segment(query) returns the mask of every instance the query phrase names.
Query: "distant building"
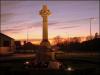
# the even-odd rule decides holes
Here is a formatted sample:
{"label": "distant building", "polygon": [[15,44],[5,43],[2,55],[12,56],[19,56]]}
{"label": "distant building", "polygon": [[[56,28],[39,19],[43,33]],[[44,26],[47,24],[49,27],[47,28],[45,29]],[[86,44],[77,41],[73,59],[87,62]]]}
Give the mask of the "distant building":
{"label": "distant building", "polygon": [[0,33],[0,55],[6,55],[14,53],[15,49],[15,44],[14,39],[2,33]]}
{"label": "distant building", "polygon": [[27,42],[27,44],[24,40],[24,45],[21,47],[23,47],[23,51],[27,53],[31,53],[35,51],[37,48],[38,47],[30,42]]}
{"label": "distant building", "polygon": [[15,41],[16,48],[16,52],[19,53],[31,53],[35,52],[38,48],[38,45],[33,44],[30,42],[26,42],[25,40],[22,46],[21,41]]}
{"label": "distant building", "polygon": [[16,49],[17,50],[21,50],[22,48],[21,41],[15,41]]}

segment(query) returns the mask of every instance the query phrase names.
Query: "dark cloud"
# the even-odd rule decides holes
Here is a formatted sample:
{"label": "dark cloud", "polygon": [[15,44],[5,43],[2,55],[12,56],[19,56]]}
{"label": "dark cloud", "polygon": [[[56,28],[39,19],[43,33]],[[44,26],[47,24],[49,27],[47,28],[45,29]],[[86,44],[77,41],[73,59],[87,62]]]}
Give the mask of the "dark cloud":
{"label": "dark cloud", "polygon": [[0,1],[1,6],[0,4],[1,8],[1,12],[0,10],[1,14],[0,12],[1,21],[1,25],[5,25],[9,24],[9,21],[13,18],[11,17],[17,16],[16,12],[15,14],[14,11],[11,10],[15,10],[17,6],[17,4],[18,4],[22,1],[2,1],[4,0]]}
{"label": "dark cloud", "polygon": [[[18,25],[13,25],[13,26],[9,28],[10,27],[3,29],[2,28],[2,32],[6,32],[7,33],[8,32],[13,33],[17,33],[24,30],[35,28],[42,27],[42,23],[40,22],[32,23],[34,22],[28,22],[24,23],[18,23]],[[53,26],[59,22],[51,22],[50,24],[49,22],[49,26]],[[10,15],[10,14],[9,13],[9,15]]]}
{"label": "dark cloud", "polygon": [[4,1],[2,0],[1,2],[1,6],[4,7],[12,6],[10,7],[15,6],[17,6],[15,5],[21,2],[19,1]]}
{"label": "dark cloud", "polygon": [[23,30],[21,29],[23,28],[10,28],[6,29],[2,29],[1,31],[5,33],[9,32],[10,33],[17,33]]}
{"label": "dark cloud", "polygon": [[64,27],[54,28],[57,29],[65,29],[76,28],[81,26],[70,26],[68,27]]}
{"label": "dark cloud", "polygon": [[56,25],[60,23],[58,22],[52,22],[48,23],[49,26]]}
{"label": "dark cloud", "polygon": [[15,16],[15,14],[11,13],[1,13],[1,21],[2,25],[6,23],[5,22],[9,21],[11,17]]}

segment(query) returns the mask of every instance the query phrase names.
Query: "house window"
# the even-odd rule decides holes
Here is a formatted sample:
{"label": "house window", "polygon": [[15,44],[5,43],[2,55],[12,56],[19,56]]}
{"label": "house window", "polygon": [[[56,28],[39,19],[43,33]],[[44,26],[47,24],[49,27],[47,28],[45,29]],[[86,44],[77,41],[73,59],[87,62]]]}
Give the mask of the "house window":
{"label": "house window", "polygon": [[10,41],[4,41],[3,44],[4,47],[6,47],[10,46]]}

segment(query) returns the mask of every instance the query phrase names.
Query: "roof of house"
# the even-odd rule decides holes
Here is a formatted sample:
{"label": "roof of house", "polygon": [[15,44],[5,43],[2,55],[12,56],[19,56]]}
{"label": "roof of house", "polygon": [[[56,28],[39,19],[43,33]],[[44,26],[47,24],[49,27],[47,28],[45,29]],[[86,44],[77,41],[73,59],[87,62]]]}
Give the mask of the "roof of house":
{"label": "roof of house", "polygon": [[7,37],[7,38],[15,40],[13,38],[9,37],[9,36],[2,33],[0,33],[0,37],[3,38],[1,36]]}

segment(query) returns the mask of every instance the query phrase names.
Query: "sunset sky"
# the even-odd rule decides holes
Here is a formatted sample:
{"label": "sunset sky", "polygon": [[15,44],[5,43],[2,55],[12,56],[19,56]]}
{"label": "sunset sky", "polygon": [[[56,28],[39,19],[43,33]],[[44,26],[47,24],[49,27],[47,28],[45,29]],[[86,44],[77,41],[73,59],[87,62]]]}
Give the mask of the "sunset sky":
{"label": "sunset sky", "polygon": [[89,35],[90,18],[89,20],[89,18],[93,17],[96,19],[91,21],[92,25],[92,33],[94,36],[94,33],[99,32],[99,1],[1,1],[1,32],[17,40],[20,39],[26,39],[27,37],[27,31],[28,33],[29,39],[41,39],[42,37],[42,18],[39,14],[39,12],[42,8],[42,7],[43,4],[47,4],[52,14],[49,17],[49,25],[48,23],[49,31],[49,39],[59,35],[60,36],[65,38],[68,37],[81,36],[85,36]]}

